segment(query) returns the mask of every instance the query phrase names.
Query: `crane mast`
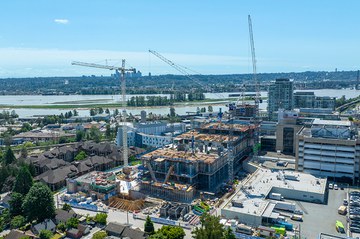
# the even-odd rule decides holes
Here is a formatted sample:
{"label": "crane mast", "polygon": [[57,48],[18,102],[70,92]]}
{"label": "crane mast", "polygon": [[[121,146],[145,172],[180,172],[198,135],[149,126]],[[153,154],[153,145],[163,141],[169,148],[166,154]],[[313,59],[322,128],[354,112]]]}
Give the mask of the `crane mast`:
{"label": "crane mast", "polygon": [[259,131],[260,117],[259,113],[260,93],[260,86],[257,77],[256,59],[254,41],[253,37],[253,33],[251,17],[249,14],[248,17],[249,33],[250,37],[251,53],[252,57],[253,75],[253,79],[255,86],[256,93],[255,100],[255,107],[256,113],[254,119],[255,128],[254,131],[254,157],[256,160],[258,155],[259,135]]}
{"label": "crane mast", "polygon": [[136,72],[136,68],[125,68],[125,59],[123,59],[122,62],[122,66],[120,67],[104,65],[84,62],[74,61],[70,64],[75,65],[87,67],[98,68],[111,70],[115,70],[116,74],[116,77],[120,75],[121,93],[121,105],[123,109],[122,114],[122,133],[123,153],[124,167],[128,167],[128,154],[127,135],[126,114],[126,86],[125,73],[128,72]]}

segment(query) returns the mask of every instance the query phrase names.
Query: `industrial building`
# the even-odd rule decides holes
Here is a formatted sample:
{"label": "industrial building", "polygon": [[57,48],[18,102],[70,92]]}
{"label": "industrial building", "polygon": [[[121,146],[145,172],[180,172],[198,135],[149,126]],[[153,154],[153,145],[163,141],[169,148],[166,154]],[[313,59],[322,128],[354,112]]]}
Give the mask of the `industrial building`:
{"label": "industrial building", "polygon": [[[241,161],[248,156],[252,149],[254,142],[253,138],[255,127],[254,125],[245,125],[215,122],[203,125],[199,128],[188,132],[178,136],[174,139],[174,144],[167,147],[158,149],[142,156],[143,165],[149,170],[145,173],[148,177],[142,180],[141,189],[148,193],[151,192],[161,197],[179,201],[191,201],[195,195],[195,190],[216,191],[221,184],[228,180],[228,175],[229,169],[228,164],[232,163],[232,167],[235,172],[239,170],[241,166]],[[231,160],[229,160],[229,147],[232,150],[231,155]]]}
{"label": "industrial building", "polygon": [[268,108],[269,120],[274,121],[278,120],[277,119],[277,111],[280,109],[288,110],[292,110],[294,105],[293,94],[293,82],[288,79],[277,79],[274,83],[270,85],[268,95]]}
{"label": "industrial building", "polygon": [[359,168],[360,142],[358,137],[359,133],[357,127],[350,121],[339,121],[315,119],[310,127],[303,127],[297,135],[296,144],[296,170],[309,173],[316,175],[347,180],[354,182],[359,176]]}
{"label": "industrial building", "polygon": [[272,200],[268,199],[270,195],[275,194],[281,195],[281,198],[295,200],[317,203],[324,203],[327,180],[326,178],[318,178],[309,174],[290,171],[274,171],[262,168],[258,168],[247,181],[245,181],[242,187],[221,210],[221,216],[227,219],[235,219],[242,223],[255,227],[280,219],[280,214],[279,210],[285,210],[291,213],[296,209],[296,204],[282,200]]}

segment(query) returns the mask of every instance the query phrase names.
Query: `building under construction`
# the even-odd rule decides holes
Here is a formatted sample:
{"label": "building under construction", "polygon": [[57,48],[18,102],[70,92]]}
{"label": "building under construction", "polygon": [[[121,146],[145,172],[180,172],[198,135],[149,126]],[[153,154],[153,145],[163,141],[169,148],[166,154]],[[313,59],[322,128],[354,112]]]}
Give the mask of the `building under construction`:
{"label": "building under construction", "polygon": [[[194,197],[197,190],[201,190],[215,192],[221,184],[229,179],[229,163],[233,163],[232,167],[235,172],[241,169],[241,160],[247,157],[251,151],[254,143],[253,139],[255,126],[225,123],[218,122],[205,124],[194,130],[190,131],[178,136],[174,140],[174,144],[167,147],[158,149],[142,156],[143,165],[149,170],[144,173],[141,185],[141,190],[158,197],[176,201],[191,201]],[[231,161],[228,157],[232,157]]]}

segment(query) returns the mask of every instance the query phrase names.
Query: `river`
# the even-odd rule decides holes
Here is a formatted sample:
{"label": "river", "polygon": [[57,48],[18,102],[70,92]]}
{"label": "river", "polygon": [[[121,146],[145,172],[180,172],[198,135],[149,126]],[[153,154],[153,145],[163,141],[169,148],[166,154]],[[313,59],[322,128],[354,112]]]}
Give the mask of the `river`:
{"label": "river", "polygon": [[[47,96],[41,95],[6,95],[4,96],[0,96],[0,109],[5,109],[5,108],[1,108],[1,105],[12,105],[16,106],[27,105],[64,105],[69,104],[74,105],[78,105],[78,111],[81,116],[89,116],[89,110],[80,108],[82,105],[93,104],[97,104],[120,103],[120,95],[51,95]],[[348,89],[322,89],[320,90],[296,90],[299,91],[314,91],[316,96],[329,96],[338,98],[344,95],[348,98],[353,98],[360,95],[360,90]],[[27,117],[35,115],[48,115],[64,113],[70,110],[68,109],[64,110],[56,109],[42,109],[20,108],[14,109],[20,117]],[[176,113],[181,115],[190,112],[195,112],[197,107],[206,107],[212,103],[210,102],[202,102],[197,105],[184,105],[175,107]],[[164,107],[144,108],[129,109],[128,112],[134,114],[139,114],[141,110],[145,110],[149,113],[151,112],[155,114],[169,114],[169,106]],[[206,93],[205,95],[207,99],[214,99],[229,98],[229,94],[240,94],[240,92],[226,92],[224,93]],[[266,99],[260,106],[260,110],[266,110],[267,104]],[[226,111],[225,102],[223,106],[214,106],[214,111],[218,111],[220,107]],[[267,97],[267,92],[261,92],[261,97]],[[127,95],[127,100],[131,97],[137,95]],[[168,96],[170,95],[163,94],[161,96]],[[7,111],[12,109],[10,108],[6,108]],[[158,94],[151,96],[160,96]],[[140,95],[144,97],[148,95]],[[252,93],[251,91],[246,93]]]}

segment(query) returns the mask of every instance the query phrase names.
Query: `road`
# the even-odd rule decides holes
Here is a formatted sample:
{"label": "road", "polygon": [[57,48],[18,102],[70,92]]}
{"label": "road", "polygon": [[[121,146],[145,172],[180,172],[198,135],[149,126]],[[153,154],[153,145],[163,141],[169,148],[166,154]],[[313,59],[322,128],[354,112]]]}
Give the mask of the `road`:
{"label": "road", "polygon": [[[108,213],[107,223],[108,222],[115,222],[124,224],[129,223],[132,227],[139,228],[144,231],[144,225],[145,221],[140,219],[134,219],[132,213],[127,213],[124,211],[110,209]],[[90,211],[86,210],[73,208],[74,211],[78,214],[86,216],[87,215],[91,216],[95,216],[97,212]],[[184,229],[186,236],[185,238],[192,238],[191,235],[191,230],[187,229]],[[156,230],[162,227],[163,226],[162,224],[154,223],[154,226]],[[89,238],[91,237],[87,238],[85,239],[91,239]]]}

